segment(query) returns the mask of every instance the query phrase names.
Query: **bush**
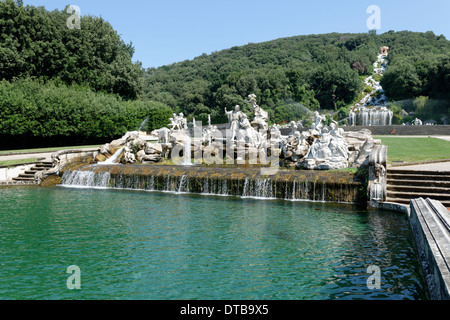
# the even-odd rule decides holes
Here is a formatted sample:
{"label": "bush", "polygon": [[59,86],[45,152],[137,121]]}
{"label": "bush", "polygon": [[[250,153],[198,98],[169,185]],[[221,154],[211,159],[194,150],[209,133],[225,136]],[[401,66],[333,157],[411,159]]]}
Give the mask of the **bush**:
{"label": "bush", "polygon": [[[75,85],[69,87],[54,81],[44,82],[40,80],[33,80],[28,78],[10,83],[4,80],[0,82],[0,133],[3,137],[9,136],[19,144],[24,144],[23,140],[37,141],[29,138],[38,138],[42,140],[59,137],[91,139],[110,139],[118,137],[131,130],[137,130],[142,121],[148,117],[149,131],[167,125],[172,113],[172,109],[161,103],[149,101],[125,101],[118,96],[110,94],[96,93],[89,88]],[[67,142],[71,139],[62,139]],[[3,142],[0,147],[4,147]]]}

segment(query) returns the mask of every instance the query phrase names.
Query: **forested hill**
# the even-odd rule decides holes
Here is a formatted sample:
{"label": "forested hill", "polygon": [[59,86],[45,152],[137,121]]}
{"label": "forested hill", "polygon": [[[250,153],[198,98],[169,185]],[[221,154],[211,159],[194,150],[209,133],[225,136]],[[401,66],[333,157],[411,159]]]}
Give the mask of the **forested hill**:
{"label": "forested hill", "polygon": [[450,110],[450,41],[433,33],[395,32],[391,31],[378,35],[374,32],[355,34],[328,34],[299,36],[236,47],[155,69],[144,70],[140,64],[132,61],[134,50],[132,43],[124,43],[117,31],[103,18],[82,15],[80,29],[68,28],[67,22],[71,15],[65,10],[48,11],[43,7],[25,6],[21,0],[0,0],[0,149],[83,144],[106,142],[146,123],[148,131],[166,126],[173,112],[184,112],[190,121],[194,117],[206,124],[209,114],[215,123],[227,122],[223,108],[232,109],[237,103],[251,116],[247,96],[252,93],[257,94],[258,104],[269,113],[270,122],[277,123],[304,119],[313,109],[327,109],[338,111],[340,116],[348,114],[349,107],[361,98],[364,77],[371,74],[380,46],[390,46],[388,67],[381,82],[390,101],[397,100],[391,106],[396,121],[405,120],[398,117],[406,110],[410,116],[436,114],[437,121]]}
{"label": "forested hill", "polygon": [[282,122],[299,116],[302,111],[300,104],[310,109],[335,109],[344,108],[357,100],[363,87],[362,80],[365,76],[371,74],[380,46],[387,46],[391,48],[388,69],[383,80],[383,84],[388,96],[397,99],[413,98],[421,95],[436,98],[450,99],[450,42],[443,36],[437,36],[432,32],[422,33],[390,31],[379,36],[372,32],[361,34],[328,34],[299,36],[279,39],[267,42],[235,47],[208,55],[204,54],[192,60],[161,67],[148,69],[145,76],[144,96],[153,100],[164,102],[174,108],[205,122],[209,113],[216,122],[225,121],[223,109],[232,107],[237,104],[247,108],[246,98],[249,93],[257,94],[259,104],[268,111],[273,122]]}

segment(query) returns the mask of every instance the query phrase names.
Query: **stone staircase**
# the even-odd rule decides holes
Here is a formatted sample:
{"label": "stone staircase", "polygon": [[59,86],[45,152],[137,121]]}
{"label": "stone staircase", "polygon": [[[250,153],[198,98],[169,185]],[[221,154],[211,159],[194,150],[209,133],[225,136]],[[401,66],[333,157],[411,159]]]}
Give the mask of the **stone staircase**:
{"label": "stone staircase", "polygon": [[388,169],[387,174],[387,197],[386,201],[389,202],[404,204],[409,204],[411,199],[420,198],[428,198],[440,201],[445,207],[450,208],[450,172],[430,171],[416,171],[400,169]]}
{"label": "stone staircase", "polygon": [[20,182],[30,184],[35,183],[35,174],[38,172],[51,169],[53,166],[52,161],[39,161],[41,162],[37,162],[34,166],[20,174],[19,175],[18,177],[11,179],[16,182]]}

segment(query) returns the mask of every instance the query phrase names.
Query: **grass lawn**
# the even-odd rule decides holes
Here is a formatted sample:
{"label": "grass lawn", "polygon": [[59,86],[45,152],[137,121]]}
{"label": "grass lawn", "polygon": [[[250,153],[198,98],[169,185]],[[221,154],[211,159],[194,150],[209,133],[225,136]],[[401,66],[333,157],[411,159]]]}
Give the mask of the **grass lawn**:
{"label": "grass lawn", "polygon": [[35,158],[31,158],[27,159],[22,159],[12,160],[0,161],[0,166],[10,166],[22,164],[35,162],[38,160]]}
{"label": "grass lawn", "polygon": [[408,163],[413,162],[429,161],[433,160],[450,159],[450,142],[436,138],[418,137],[395,137],[375,136],[374,139],[381,139],[383,145],[388,147],[388,163],[397,162],[404,162]]}
{"label": "grass lawn", "polygon": [[72,146],[62,147],[44,148],[30,149],[14,150],[10,150],[0,151],[0,155],[18,154],[23,153],[33,153],[38,152],[36,153],[45,152],[53,152],[61,150],[75,149],[88,148],[97,148],[101,146],[99,145],[90,145],[86,146]]}

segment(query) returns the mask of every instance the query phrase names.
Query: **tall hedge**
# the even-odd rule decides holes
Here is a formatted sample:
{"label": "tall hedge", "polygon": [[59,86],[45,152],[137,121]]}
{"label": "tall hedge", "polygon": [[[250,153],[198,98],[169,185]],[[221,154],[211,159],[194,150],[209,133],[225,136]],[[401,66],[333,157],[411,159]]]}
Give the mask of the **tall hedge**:
{"label": "tall hedge", "polygon": [[157,102],[138,100],[132,100],[126,101],[116,95],[94,92],[89,88],[76,85],[70,86],[54,81],[44,81],[27,78],[11,82],[4,80],[0,82],[0,148],[23,147],[28,147],[27,142],[33,142],[34,146],[43,146],[56,140],[62,143],[74,143],[114,139],[131,130],[137,130],[140,124],[148,117],[146,130],[152,130],[167,125],[172,113],[172,109],[164,104]]}

